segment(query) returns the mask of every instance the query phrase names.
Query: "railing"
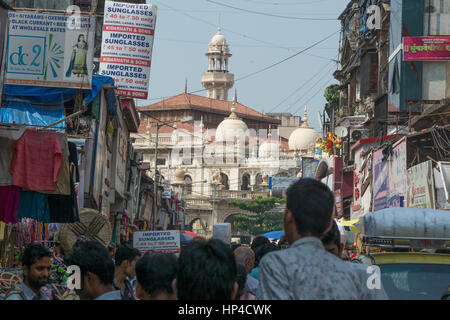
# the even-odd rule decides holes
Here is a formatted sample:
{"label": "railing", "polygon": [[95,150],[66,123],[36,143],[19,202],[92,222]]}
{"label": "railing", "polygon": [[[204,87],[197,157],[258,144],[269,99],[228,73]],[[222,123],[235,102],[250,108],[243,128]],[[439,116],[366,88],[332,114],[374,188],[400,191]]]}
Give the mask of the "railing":
{"label": "railing", "polygon": [[252,200],[260,196],[265,198],[268,194],[268,192],[262,191],[244,191],[224,190],[219,190],[218,189],[216,198],[223,198],[236,200],[234,199],[247,199]]}
{"label": "railing", "polygon": [[211,202],[207,199],[186,199],[187,210],[188,209],[200,208],[205,209],[212,209],[212,207]]}

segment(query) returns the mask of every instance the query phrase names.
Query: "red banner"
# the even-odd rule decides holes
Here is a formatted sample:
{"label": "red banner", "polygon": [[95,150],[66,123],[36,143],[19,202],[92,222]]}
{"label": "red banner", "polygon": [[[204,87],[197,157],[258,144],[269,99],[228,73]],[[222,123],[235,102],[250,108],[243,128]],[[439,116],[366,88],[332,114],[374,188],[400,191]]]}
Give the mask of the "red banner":
{"label": "red banner", "polygon": [[423,37],[403,37],[403,61],[435,61],[450,60],[450,36],[427,36]]}

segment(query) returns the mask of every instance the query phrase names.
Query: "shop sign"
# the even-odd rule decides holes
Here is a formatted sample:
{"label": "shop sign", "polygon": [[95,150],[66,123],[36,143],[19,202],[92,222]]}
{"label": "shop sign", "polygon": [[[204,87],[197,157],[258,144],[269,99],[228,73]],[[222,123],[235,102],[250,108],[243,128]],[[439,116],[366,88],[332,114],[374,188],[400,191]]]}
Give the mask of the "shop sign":
{"label": "shop sign", "polygon": [[425,36],[423,37],[403,37],[403,61],[437,61],[450,60],[450,36]]}
{"label": "shop sign", "polygon": [[389,180],[389,192],[388,207],[404,207],[404,202],[406,194],[407,184],[406,171],[407,173],[406,146],[406,138],[403,138],[398,144],[393,147],[392,153],[389,159],[388,163],[389,169],[388,168]]}
{"label": "shop sign", "polygon": [[314,178],[316,173],[319,162],[320,161],[312,158],[302,158],[302,178]]}
{"label": "shop sign", "polygon": [[95,15],[81,15],[78,26],[74,27],[70,25],[71,16],[57,13],[45,13],[26,11],[9,11],[8,16],[10,22],[6,58],[5,84],[82,89],[91,89],[93,69],[93,58],[95,34]]}
{"label": "shop sign", "polygon": [[115,83],[117,95],[141,99],[147,99],[150,75],[150,71],[156,19],[157,7],[149,4],[136,4],[106,1],[104,12],[104,19],[102,39],[102,45],[99,74],[113,77]]}
{"label": "shop sign", "polygon": [[373,212],[387,207],[389,186],[388,171],[389,169],[386,161],[383,161],[383,147],[373,152],[373,184],[372,182],[373,190]]}
{"label": "shop sign", "polygon": [[0,7],[0,105],[1,103],[3,90],[4,74],[5,70],[4,55],[4,48],[6,44],[6,41],[8,33],[8,11]]}
{"label": "shop sign", "polygon": [[407,196],[407,207],[416,208],[426,208],[435,209],[434,198],[434,178],[432,172],[432,164],[430,160],[419,164],[408,169],[407,180],[408,191]]}
{"label": "shop sign", "polygon": [[162,193],[161,197],[164,199],[170,199],[171,197],[171,193],[172,193],[171,189],[171,185],[170,180],[164,180],[163,187],[164,187],[164,191]]}
{"label": "shop sign", "polygon": [[180,230],[166,230],[164,231],[137,231],[133,233],[133,247],[137,249],[142,252],[156,251],[157,252],[167,252],[178,253],[181,251],[180,240]]}
{"label": "shop sign", "polygon": [[299,178],[295,177],[269,177],[269,190],[275,190],[277,191],[284,190],[288,189],[291,184],[297,181],[298,181]]}

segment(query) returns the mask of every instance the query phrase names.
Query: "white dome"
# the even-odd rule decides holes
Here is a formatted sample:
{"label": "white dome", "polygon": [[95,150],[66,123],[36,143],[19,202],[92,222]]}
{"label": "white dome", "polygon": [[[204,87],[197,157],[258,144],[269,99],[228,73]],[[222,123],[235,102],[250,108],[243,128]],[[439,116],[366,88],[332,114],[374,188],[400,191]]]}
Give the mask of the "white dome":
{"label": "white dome", "polygon": [[249,134],[248,127],[245,122],[238,118],[235,112],[236,108],[235,107],[237,100],[236,95],[232,104],[231,112],[230,116],[222,121],[219,125],[216,130],[216,141],[221,141],[234,140],[234,138],[244,137],[248,137]]}
{"label": "white dome", "polygon": [[242,120],[238,119],[231,119],[229,118],[222,121],[219,125],[216,130],[216,141],[226,141],[227,139],[231,139],[235,137],[239,137],[244,135],[248,135],[248,128],[246,124]]}
{"label": "white dome", "polygon": [[280,152],[279,149],[279,144],[275,142],[269,141],[262,143],[259,148],[259,157],[265,158],[274,157],[278,156]]}
{"label": "white dome", "polygon": [[228,44],[225,37],[221,32],[220,28],[219,26],[217,34],[213,36],[213,37],[210,42],[209,45],[214,46],[228,45]]}
{"label": "white dome", "polygon": [[319,135],[315,130],[308,125],[307,120],[306,108],[305,107],[304,121],[302,125],[298,128],[292,132],[289,138],[289,150],[293,151],[302,150],[307,150],[314,149],[316,144],[316,140]]}

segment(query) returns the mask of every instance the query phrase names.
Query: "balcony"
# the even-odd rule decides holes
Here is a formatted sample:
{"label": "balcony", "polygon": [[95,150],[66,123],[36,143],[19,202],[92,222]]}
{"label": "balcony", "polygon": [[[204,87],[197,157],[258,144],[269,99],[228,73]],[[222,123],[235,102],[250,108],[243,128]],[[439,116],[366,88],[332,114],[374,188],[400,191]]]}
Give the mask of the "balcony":
{"label": "balcony", "polygon": [[210,201],[208,200],[210,199],[202,198],[189,198],[187,199],[186,200],[186,205],[187,209],[207,210],[212,210],[212,206]]}
{"label": "balcony", "polygon": [[246,191],[224,190],[218,190],[215,198],[218,199],[240,200],[253,200],[258,197],[266,197],[268,196],[268,192],[264,191]]}

